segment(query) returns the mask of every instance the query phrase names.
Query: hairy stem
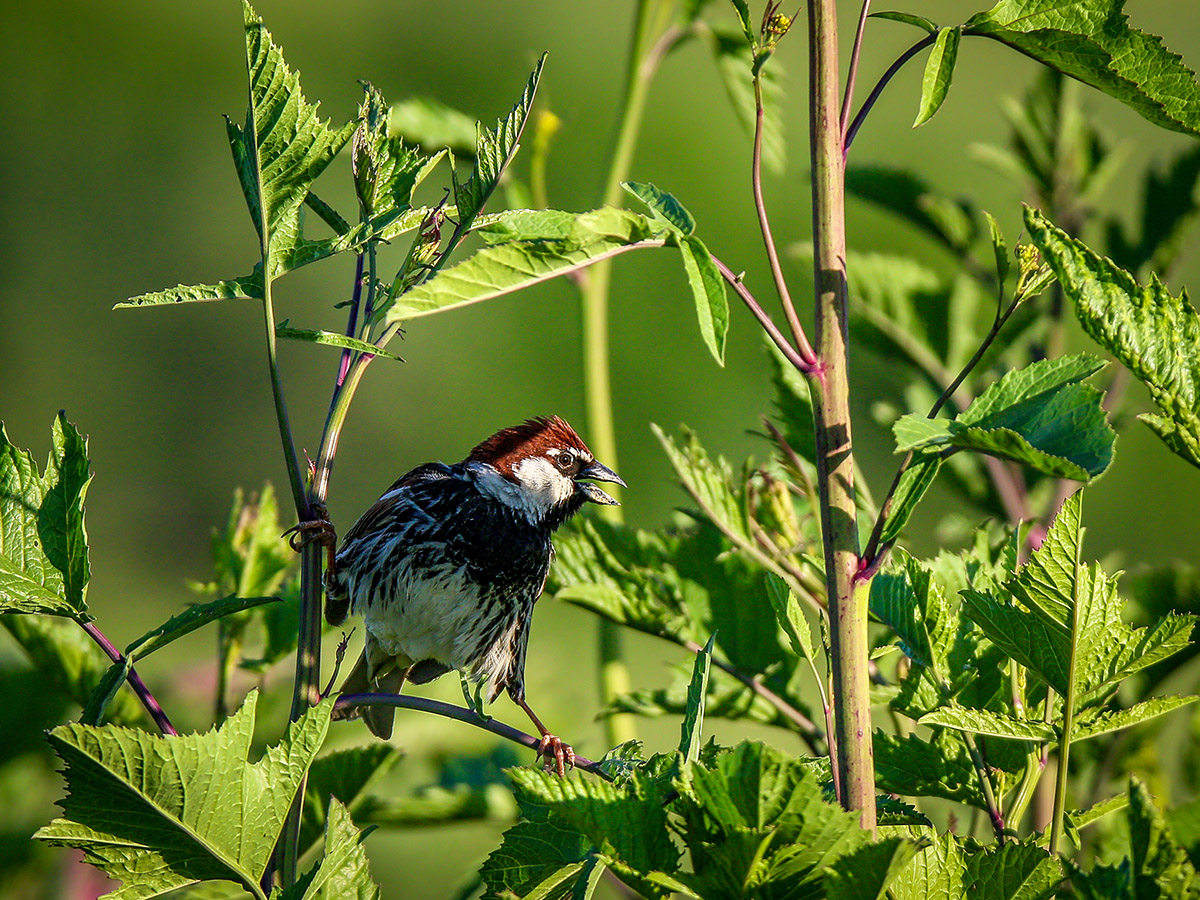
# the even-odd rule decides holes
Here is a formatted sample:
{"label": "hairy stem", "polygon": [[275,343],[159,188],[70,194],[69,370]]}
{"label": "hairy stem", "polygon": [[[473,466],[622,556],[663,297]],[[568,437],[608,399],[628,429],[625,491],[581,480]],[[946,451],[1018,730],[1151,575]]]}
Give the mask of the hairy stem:
{"label": "hairy stem", "polygon": [[813,398],[822,530],[830,620],[837,756],[843,807],[860,812],[862,826],[874,834],[876,821],[872,737],[868,676],[867,585],[855,583],[859,566],[847,355],[848,324],[844,203],[844,165],[840,119],[836,0],[812,0],[808,7],[810,70],[810,147],[812,194],[812,221],[818,369],[809,375]]}
{"label": "hairy stem", "polygon": [[[177,732],[159,703],[134,668],[131,667],[125,679],[163,735],[177,736]],[[93,622],[80,623],[82,628],[96,643],[114,664],[124,665],[125,657]]]}
{"label": "hairy stem", "polygon": [[[462,722],[487,731],[536,751],[541,743],[541,739],[491,718],[485,718],[472,710],[436,700],[416,696],[385,693],[342,694],[336,701],[334,707],[335,711],[368,706],[389,706],[397,708],[418,710]],[[575,767],[605,779],[612,780],[600,768],[600,763],[576,754]]]}

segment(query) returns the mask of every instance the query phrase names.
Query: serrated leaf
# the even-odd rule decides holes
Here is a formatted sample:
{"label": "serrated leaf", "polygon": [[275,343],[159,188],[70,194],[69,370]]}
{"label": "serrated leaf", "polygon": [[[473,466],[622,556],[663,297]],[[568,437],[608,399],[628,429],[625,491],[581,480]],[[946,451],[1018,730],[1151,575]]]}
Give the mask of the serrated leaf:
{"label": "serrated leaf", "polygon": [[378,900],[381,892],[370,876],[368,860],[362,845],[365,835],[354,826],[348,810],[335,799],[329,805],[325,831],[324,855],[314,869],[301,878],[298,883],[280,893],[279,900]]}
{"label": "serrated leaf", "polygon": [[1174,452],[1200,468],[1200,320],[1185,291],[1175,298],[1155,276],[1144,288],[1131,275],[1057,228],[1038,211],[1027,207],[1024,218],[1032,240],[1057,276],[1085,331],[1112,354],[1149,388],[1151,397],[1165,416],[1141,416]]}
{"label": "serrated leaf", "polygon": [[889,885],[914,856],[920,847],[915,842],[892,836],[862,847],[833,861],[823,876],[827,900],[879,900]]}
{"label": "serrated leaf", "polygon": [[692,432],[685,432],[686,444],[681,447],[658,426],[652,423],[651,429],[661,444],[684,487],[707,517],[747,541],[751,540],[746,513],[730,487],[731,475],[728,464],[723,458],[711,459]]}
{"label": "serrated leaf", "polygon": [[622,182],[620,187],[646,205],[655,219],[684,235],[691,235],[695,230],[696,224],[694,218],[675,196],[648,182]]}
{"label": "serrated leaf", "polygon": [[508,209],[489,217],[487,224],[476,228],[474,232],[487,244],[499,244],[514,241],[559,240],[570,239],[575,231],[577,214],[555,209]]}
{"label": "serrated leaf", "polygon": [[[748,41],[735,32],[712,29],[711,44],[718,72],[735,113],[747,134],[753,135],[757,117],[752,68],[754,64],[753,37]],[[764,111],[762,129],[763,159],[770,171],[780,176],[786,169],[786,147],[782,103],[784,95],[783,79],[784,71],[776,59],[771,65],[759,68],[759,77]]]}
{"label": "serrated leaf", "polygon": [[[331,800],[339,803],[353,816],[357,816],[360,810],[373,810],[375,806],[370,797],[370,792],[396,765],[404,754],[397,748],[381,742],[372,745],[335,751],[313,760],[306,785],[301,824],[300,848],[302,852],[316,843],[325,829]],[[377,821],[366,816],[362,821],[371,822]]]}
{"label": "serrated leaf", "polygon": [[90,577],[83,503],[91,479],[86,440],[60,411],[52,427],[52,449],[43,474],[39,473],[30,453],[15,448],[0,423],[0,613],[31,613],[66,616],[86,622],[91,618],[87,613],[86,592]]}
{"label": "serrated leaf", "polygon": [[725,282],[705,245],[696,237],[689,235],[678,242],[685,271],[695,302],[700,331],[707,347],[719,365],[724,365],[725,346],[729,323],[729,313]]}
{"label": "serrated leaf", "polygon": [[401,357],[384,349],[373,343],[346,336],[342,334],[323,330],[289,328],[289,319],[277,323],[275,330],[276,336],[280,338],[341,348],[403,362]]}
{"label": "serrated leaf", "polygon": [[1039,360],[1024,368],[1008,372],[954,419],[929,419],[913,414],[902,417],[894,426],[898,452],[937,448],[968,449],[1021,462],[1048,474],[1085,481],[1105,472],[1112,459],[1115,436],[1101,405],[1102,393],[1081,381],[1104,366],[1102,361],[1086,353],[1052,360]]}
{"label": "serrated leaf", "polygon": [[1087,874],[1073,865],[1071,884],[1076,894],[1084,900],[1106,900],[1116,897],[1138,900],[1153,898],[1176,898],[1180,900],[1193,900],[1200,895],[1200,876],[1190,860],[1186,851],[1175,839],[1170,828],[1146,789],[1135,776],[1130,776],[1126,817],[1128,823],[1129,849],[1128,857],[1113,865],[1097,865]]}
{"label": "serrated leaf", "polygon": [[250,101],[244,126],[226,120],[235,163],[251,217],[264,243],[264,264],[268,277],[275,278],[277,258],[295,248],[301,239],[300,209],[312,183],[336,156],[355,130],[352,122],[335,131],[317,116],[317,106],[309,104],[302,93],[298,75],[289,69],[280,50],[249,3],[243,2]]}
{"label": "serrated leaf", "polygon": [[934,896],[944,900],[1049,900],[1063,880],[1062,863],[1043,849],[1031,844],[1014,841],[985,847],[951,834],[936,836],[931,845],[920,851],[914,861],[892,884],[891,893],[895,900],[923,900]]}
{"label": "serrated leaf", "polygon": [[766,578],[768,595],[777,621],[787,637],[794,653],[798,656],[807,660],[815,667],[817,663],[817,657],[809,624],[800,606],[799,601],[780,577],[772,573],[767,573]]}
{"label": "serrated leaf", "polygon": [[125,655],[132,660],[139,660],[199,628],[230,615],[267,604],[279,602],[277,597],[247,597],[228,596],[218,600],[194,605],[185,611],[170,618],[167,622],[130,643],[125,650]]}
{"label": "serrated leaf", "polygon": [[1200,700],[1200,696],[1171,696],[1153,698],[1122,709],[1101,711],[1098,715],[1079,721],[1072,734],[1072,741],[1079,741],[1120,730],[1161,715]]}
{"label": "serrated leaf", "polygon": [[256,893],[291,804],[327,730],[333,699],[324,701],[290,726],[282,741],[256,763],[247,762],[254,726],[257,692],[251,693],[240,711],[210,733],[165,738],[124,728],[64,725],[50,733],[50,743],[64,761],[69,794],[60,802],[64,815],[38,831],[35,838],[82,850],[86,860],[126,885],[110,896],[117,900],[154,897],[181,886],[212,879],[238,882]]}
{"label": "serrated leaf", "polygon": [[871,13],[868,18],[877,18],[894,21],[911,25],[925,31],[931,35],[938,33],[939,29],[935,23],[924,17],[909,13],[894,11],[881,11]]}
{"label": "serrated leaf", "polygon": [[460,221],[467,226],[481,212],[518,148],[521,134],[534,100],[546,58],[544,53],[531,74],[520,98],[506,117],[497,121],[495,129],[487,130],[477,125],[475,169],[464,184],[455,183],[455,202]]}
{"label": "serrated leaf", "polygon": [[410,209],[413,190],[430,160],[411,147],[406,146],[402,138],[392,136],[389,127],[389,112],[381,92],[369,83],[364,83],[365,96],[360,108],[357,125],[352,138],[352,170],[357,195],[364,220],[371,221],[384,214],[393,214]]}
{"label": "serrated leaf", "polygon": [[912,127],[917,128],[934,116],[944,101],[950,86],[956,61],[961,34],[961,27],[945,27],[937,30],[937,37],[926,64],[923,77],[921,99],[918,113]]}
{"label": "serrated leaf", "polygon": [[816,454],[812,399],[807,381],[783,355],[777,346],[770,339],[763,338],[772,362],[772,380],[775,390],[775,406],[785,439],[801,459],[815,464]]}
{"label": "serrated leaf", "polygon": [[946,727],[970,733],[1016,740],[1029,740],[1043,742],[1055,740],[1057,736],[1054,726],[1039,720],[1022,720],[987,710],[945,706],[928,713],[921,717],[916,724]]}
{"label": "serrated leaf", "polygon": [[1124,0],[1094,0],[1065,4],[1043,0],[1002,0],[990,10],[975,15],[963,26],[966,33],[986,36],[1006,44],[1048,66],[1099,89],[1127,105],[1154,124],[1172,130],[1200,137],[1200,90],[1193,74],[1177,55],[1167,50],[1160,38],[1130,27],[1123,11]]}
{"label": "serrated leaf", "polygon": [[905,796],[930,796],[953,800],[986,810],[975,772],[965,747],[957,737],[936,736],[929,742],[912,735],[902,738],[876,730],[873,741],[877,789]]}
{"label": "serrated leaf", "polygon": [[681,727],[681,737],[678,750],[685,762],[698,761],[702,740],[705,701],[707,694],[714,639],[714,635],[709,638],[702,652],[696,654],[692,677],[688,688],[686,709]]}
{"label": "serrated leaf", "polygon": [[483,249],[461,263],[442,270],[434,277],[396,298],[394,304],[380,313],[387,325],[498,297],[561,275],[576,271],[601,259],[636,248],[661,245],[662,240],[649,220],[637,214],[610,207],[576,216],[571,237],[558,240],[512,241]]}

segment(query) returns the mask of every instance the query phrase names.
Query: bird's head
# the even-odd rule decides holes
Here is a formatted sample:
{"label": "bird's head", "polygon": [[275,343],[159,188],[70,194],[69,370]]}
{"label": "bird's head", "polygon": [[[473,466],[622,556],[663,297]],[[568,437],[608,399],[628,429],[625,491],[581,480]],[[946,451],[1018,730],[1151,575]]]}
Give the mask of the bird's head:
{"label": "bird's head", "polygon": [[557,416],[530,419],[519,425],[503,429],[476,445],[466,462],[484,466],[485,475],[480,485],[503,503],[523,510],[533,521],[549,521],[554,528],[587,502],[615,506],[619,502],[591,482],[602,481],[626,486],[616,473],[596,460],[586,445],[566,421]]}

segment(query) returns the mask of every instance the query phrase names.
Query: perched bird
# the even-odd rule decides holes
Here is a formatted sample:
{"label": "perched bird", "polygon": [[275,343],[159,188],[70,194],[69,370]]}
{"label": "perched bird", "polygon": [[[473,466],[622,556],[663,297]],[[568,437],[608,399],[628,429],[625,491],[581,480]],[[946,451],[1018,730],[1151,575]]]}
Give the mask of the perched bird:
{"label": "perched bird", "polygon": [[[351,609],[365,619],[365,650],[341,687],[342,693],[399,692],[405,680],[421,685],[455,669],[488,681],[488,703],[503,690],[529,715],[543,737],[538,752],[555,760],[560,773],[573,759],[572,749],[550,733],[525,702],[524,664],[534,603],[541,593],[553,558],[552,533],[587,502],[613,506],[618,502],[589,481],[624,483],[615,472],[596,461],[584,442],[561,417],[536,418],[498,432],[477,445],[461,463],[426,463],[398,479],[352,527],[335,553],[329,523],[303,523],[302,531],[322,525],[331,560],[325,579],[327,620],[340,625]],[[384,740],[391,736],[394,707],[374,706],[347,713],[360,714],[371,731]]]}

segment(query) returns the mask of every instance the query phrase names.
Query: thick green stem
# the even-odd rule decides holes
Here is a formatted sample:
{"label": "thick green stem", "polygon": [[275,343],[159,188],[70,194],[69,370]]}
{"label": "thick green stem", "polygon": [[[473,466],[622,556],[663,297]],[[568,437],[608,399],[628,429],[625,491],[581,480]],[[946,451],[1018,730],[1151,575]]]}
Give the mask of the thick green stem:
{"label": "thick green stem", "polygon": [[867,613],[868,583],[855,584],[860,562],[857,531],[847,355],[847,285],[845,265],[844,168],[840,114],[836,0],[812,0],[808,8],[810,67],[810,148],[812,191],[812,223],[818,369],[810,375],[813,397],[821,514],[830,618],[837,760],[843,807],[861,812],[861,826],[874,833],[876,817],[869,688]]}
{"label": "thick green stem", "polygon": [[[585,401],[589,441],[598,459],[614,469],[618,468],[610,375],[608,312],[612,263],[606,260],[591,266],[582,285]],[[622,197],[621,183],[628,177],[644,112],[647,93],[660,53],[651,54],[651,36],[666,23],[671,4],[662,0],[641,0],[638,6],[617,136],[604,190],[603,203],[615,206]],[[601,619],[598,638],[602,702],[607,706],[617,697],[630,692],[631,681],[622,651],[623,635],[618,625]],[[618,714],[605,719],[606,737],[609,744],[615,745],[636,738],[635,720],[631,714]],[[621,521],[619,507],[608,507],[604,512],[615,521]]]}

